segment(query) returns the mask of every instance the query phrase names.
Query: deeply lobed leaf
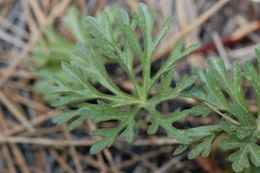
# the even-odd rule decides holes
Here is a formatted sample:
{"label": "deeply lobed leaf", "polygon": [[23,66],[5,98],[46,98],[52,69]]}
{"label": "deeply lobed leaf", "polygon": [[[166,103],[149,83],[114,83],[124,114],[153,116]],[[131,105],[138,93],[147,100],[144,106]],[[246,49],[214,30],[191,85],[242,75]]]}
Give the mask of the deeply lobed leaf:
{"label": "deeply lobed leaf", "polygon": [[[221,148],[225,150],[232,150],[233,152],[228,159],[232,162],[232,167],[235,172],[240,172],[249,167],[250,161],[257,166],[259,165],[259,156],[260,148],[257,143],[259,140],[259,118],[255,116],[255,114],[249,110],[244,93],[243,86],[243,81],[247,79],[255,93],[259,108],[259,100],[260,76],[252,64],[248,62],[244,64],[243,69],[237,62],[232,65],[230,74],[227,70],[222,59],[210,59],[208,63],[209,67],[204,73],[201,69],[196,69],[195,72],[199,78],[197,83],[184,94],[187,96],[192,97],[202,101],[221,116],[221,120],[217,126],[219,128],[214,129],[216,125],[209,125],[213,130],[209,131],[206,129],[200,131],[207,138],[201,139],[202,143],[195,145],[195,148],[191,152],[190,157],[194,158],[199,152],[203,153],[203,149],[207,150],[212,142],[213,136],[217,137],[223,135],[226,137],[220,144]],[[188,134],[195,139],[191,144],[196,143],[198,138],[199,133],[196,128],[188,129]],[[204,155],[209,153],[205,151]],[[207,141],[211,138],[211,142]],[[258,54],[257,50],[255,54]]]}
{"label": "deeply lobed leaf", "polygon": [[[186,134],[186,130],[174,128],[171,124],[190,115],[199,115],[204,114],[209,111],[205,106],[201,106],[182,111],[178,110],[164,117],[160,112],[154,111],[156,106],[164,101],[172,100],[181,95],[183,91],[192,85],[196,79],[195,75],[190,77],[186,76],[173,88],[171,84],[173,80],[172,70],[176,63],[197,48],[197,46],[191,46],[184,50],[183,41],[178,41],[169,57],[156,75],[151,76],[150,72],[152,55],[160,41],[165,35],[171,24],[172,20],[170,17],[161,27],[161,30],[156,37],[153,35],[154,21],[153,13],[142,2],[139,6],[139,13],[135,13],[132,18],[128,16],[126,11],[118,7],[114,7],[112,13],[103,12],[98,18],[86,17],[84,21],[87,29],[84,40],[81,38],[77,44],[75,52],[79,60],[69,62],[63,62],[61,66],[67,79],[58,78],[55,84],[45,90],[45,95],[53,95],[59,97],[52,102],[52,106],[62,107],[63,109],[59,115],[52,120],[59,125],[66,122],[70,123],[67,129],[71,130],[81,125],[88,119],[93,123],[97,124],[98,128],[89,134],[102,137],[96,143],[92,145],[90,152],[94,154],[101,151],[103,148],[110,147],[113,143],[117,136],[124,136],[128,142],[133,141],[135,135],[136,123],[136,117],[140,111],[142,109],[152,114],[151,125],[147,130],[149,134],[156,133],[159,126],[163,127],[170,138],[175,138],[186,143],[190,143],[190,139]],[[131,93],[124,92],[118,87],[110,77],[105,67],[103,59],[109,58],[113,62],[118,64],[126,72],[134,86],[135,90]],[[142,79],[140,83],[139,80],[134,72],[133,61],[134,57],[138,57],[142,70]],[[150,98],[150,90],[160,78],[161,88],[154,97]],[[113,127],[102,128],[98,125],[108,121],[112,121]],[[78,31],[79,27],[73,26],[71,30]],[[141,36],[136,32],[139,28],[141,31]],[[101,91],[96,84],[103,86]],[[78,33],[77,37],[81,37]],[[74,23],[79,24],[75,21]]]}
{"label": "deeply lobed leaf", "polygon": [[[156,48],[170,27],[172,19],[170,18],[163,24],[157,36],[153,35],[154,21],[153,14],[142,2],[139,6],[139,13],[134,13],[131,18],[126,11],[120,8],[113,8],[112,13],[105,11],[96,18],[88,17],[84,20],[87,31],[80,33],[82,24],[77,13],[72,13],[63,20],[79,41],[76,47],[76,55],[62,63],[61,67],[63,71],[54,82],[46,82],[43,91],[48,98],[53,96],[52,105],[61,108],[60,114],[53,119],[54,123],[60,124],[69,122],[68,130],[72,130],[83,124],[87,119],[96,124],[98,128],[89,133],[93,136],[100,136],[99,140],[91,146],[90,153],[94,154],[99,152],[103,149],[112,145],[118,136],[122,136],[129,142],[133,141],[137,126],[136,120],[140,110],[145,110],[151,115],[150,124],[147,130],[147,134],[155,134],[159,128],[163,128],[169,138],[177,139],[181,144],[176,150],[174,154],[179,154],[185,151],[191,144],[195,147],[188,153],[188,158],[194,158],[201,154],[205,157],[209,155],[213,144],[216,139],[224,134],[225,138],[220,144],[222,149],[234,151],[229,158],[233,163],[233,169],[237,172],[241,172],[244,168],[248,167],[250,162],[258,166],[260,165],[259,150],[258,142],[260,138],[260,114],[258,110],[258,118],[249,110],[243,89],[243,80],[247,79],[255,93],[257,102],[260,108],[260,79],[259,74],[252,64],[246,63],[242,69],[237,62],[232,65],[231,73],[226,69],[223,60],[209,59],[209,68],[205,71],[198,69],[194,70],[195,74],[191,76],[184,76],[174,87],[170,86],[173,81],[173,68],[177,63],[196,49],[199,45],[192,45],[184,50],[184,40],[177,41],[168,58],[154,76],[151,75],[151,60]],[[121,90],[109,76],[104,64],[107,59],[117,64],[126,72],[134,87],[134,91],[130,93]],[[174,126],[176,122],[189,116],[206,116],[213,110],[222,116],[218,124],[201,126],[188,129],[179,129]],[[173,100],[180,96],[192,97],[202,102],[206,105],[195,106],[189,109],[182,110],[178,109],[165,115],[157,110],[157,106],[164,101]],[[71,49],[72,45],[58,39],[53,31],[49,32],[51,46],[67,46]],[[141,79],[137,78],[133,65],[135,56],[140,62],[142,73]],[[154,96],[150,97],[150,91],[156,82],[160,82],[160,88]],[[260,50],[256,48],[257,59],[260,67]],[[112,122],[110,127],[102,127],[103,122]],[[68,25],[68,21],[75,18],[72,25]],[[57,58],[55,64],[65,59]],[[39,60],[43,65],[46,61]],[[141,34],[136,33],[140,28]],[[51,73],[41,72],[45,74]]]}

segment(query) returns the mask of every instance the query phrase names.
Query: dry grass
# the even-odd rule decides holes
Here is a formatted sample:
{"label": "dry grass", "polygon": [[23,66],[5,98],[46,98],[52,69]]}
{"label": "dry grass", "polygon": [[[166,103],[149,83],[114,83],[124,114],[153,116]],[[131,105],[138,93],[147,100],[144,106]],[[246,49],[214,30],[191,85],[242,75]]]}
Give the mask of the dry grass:
{"label": "dry grass", "polygon": [[[71,4],[77,4],[81,9],[82,14],[95,15],[105,6],[114,3],[121,3],[132,11],[137,11],[137,0],[121,1],[114,0],[110,1],[104,0],[96,1],[92,0],[87,3],[83,0],[23,0],[19,1],[9,0],[0,0],[0,123],[0,172],[8,172],[12,173],[19,172],[25,173],[66,172],[74,173],[93,172],[112,172],[116,173],[127,172],[155,172],[159,173],[168,172],[174,168],[175,172],[203,171],[211,173],[221,172],[212,158],[206,159],[198,158],[196,162],[200,165],[190,164],[194,161],[188,161],[184,155],[177,157],[171,157],[171,153],[177,141],[167,139],[162,136],[149,137],[142,133],[133,144],[127,144],[119,138],[111,150],[107,149],[95,156],[88,155],[88,148],[96,139],[89,136],[86,132],[95,127],[87,122],[81,129],[71,132],[65,131],[65,126],[56,126],[49,121],[57,112],[44,103],[40,94],[32,92],[32,82],[36,78],[29,72],[32,65],[30,61],[30,54],[35,43],[39,40],[44,40],[43,30],[46,26],[56,24]],[[149,7],[157,11],[159,15],[156,19],[156,32],[164,20],[170,15],[174,15],[175,21],[167,37],[160,46],[154,57],[154,64],[162,60],[169,53],[174,42],[181,37],[185,37],[186,45],[197,42],[203,46],[177,68],[178,72],[175,76],[177,78],[193,66],[204,66],[206,57],[210,55],[224,57],[227,65],[236,60],[242,61],[255,59],[253,52],[253,48],[260,43],[260,4],[246,0],[233,1],[229,0],[164,0],[160,1],[154,0],[143,0]],[[131,90],[132,88],[128,81],[118,81],[124,88]],[[207,120],[201,120],[201,123],[206,123],[214,120]],[[164,109],[168,110],[171,105],[164,105]],[[139,66],[135,66],[136,72],[139,70]],[[140,124],[141,128],[146,128],[144,124]],[[255,108],[253,102],[250,107]],[[192,122],[193,118],[186,120]],[[191,104],[187,102],[182,104]]]}

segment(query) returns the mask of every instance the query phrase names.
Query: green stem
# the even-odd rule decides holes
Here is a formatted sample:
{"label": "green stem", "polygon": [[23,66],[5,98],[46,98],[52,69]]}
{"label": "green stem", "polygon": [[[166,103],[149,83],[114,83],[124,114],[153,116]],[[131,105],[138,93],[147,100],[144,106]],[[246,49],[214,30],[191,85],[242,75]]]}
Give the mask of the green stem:
{"label": "green stem", "polygon": [[143,92],[143,96],[142,94],[144,100],[146,100],[148,96],[150,89],[151,71],[150,73],[151,69],[151,55],[150,55],[146,53],[145,58],[143,59],[147,59],[145,63],[145,66],[143,70],[143,89],[142,87],[143,91],[141,92]]}
{"label": "green stem", "polygon": [[139,102],[139,100],[138,99],[127,95],[125,96],[120,96],[120,98],[116,97],[118,96],[113,95],[109,95],[101,93],[98,93],[97,95],[99,99],[102,99],[107,100],[111,102],[120,102],[121,104],[115,106],[115,107],[119,106],[128,105],[138,104]]}
{"label": "green stem", "polygon": [[[133,68],[130,67],[129,69],[128,66],[124,64],[121,65],[126,67],[126,71],[129,76],[132,83],[133,83],[134,87],[137,92],[138,97],[140,97],[142,94],[140,88],[140,87],[137,82],[135,75],[133,71]],[[120,49],[121,48],[119,48],[116,46],[114,46],[114,48],[119,56],[122,58],[120,59],[124,59],[121,54],[122,53]],[[116,42],[113,43],[116,44]]]}
{"label": "green stem", "polygon": [[130,79],[133,84],[139,98],[141,97],[142,93],[141,94],[141,89],[137,82],[136,78],[132,70],[129,72]]}

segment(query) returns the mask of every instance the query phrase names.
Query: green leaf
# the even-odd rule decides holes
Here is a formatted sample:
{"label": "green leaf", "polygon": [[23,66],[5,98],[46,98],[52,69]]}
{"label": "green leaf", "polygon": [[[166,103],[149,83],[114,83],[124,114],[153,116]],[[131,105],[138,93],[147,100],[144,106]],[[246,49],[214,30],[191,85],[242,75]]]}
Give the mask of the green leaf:
{"label": "green leaf", "polygon": [[254,165],[258,167],[260,166],[260,146],[255,144],[251,144],[253,145],[249,148],[250,158]]}
{"label": "green leaf", "polygon": [[[58,78],[66,79],[67,77],[62,71],[60,64],[63,61],[68,62],[74,60],[80,61],[80,58],[79,58],[73,54],[74,46],[71,41],[66,39],[61,35],[51,26],[47,26],[44,30],[44,34],[45,38],[44,42],[37,42],[33,49],[32,56],[32,60],[36,66],[32,70],[33,74],[39,79],[34,86],[34,90],[38,92],[54,83],[55,80],[53,78],[54,75],[60,77]],[[79,9],[74,6],[69,8],[68,12],[62,19],[62,23],[66,29],[71,32],[72,36],[77,40],[84,42],[86,38],[85,37],[85,30],[83,26],[84,24],[82,18],[79,13]],[[47,101],[51,101],[53,97],[46,96],[45,98]]]}
{"label": "green leaf", "polygon": [[177,111],[169,115],[165,116],[158,113],[154,114],[156,113],[154,112],[152,117],[150,121],[151,121],[151,125],[148,127],[147,132],[149,134],[155,134],[160,126],[165,130],[168,137],[168,138],[172,139],[174,138],[181,142],[182,143],[187,144],[190,142],[190,138],[189,138],[184,130],[177,129],[172,126],[172,123],[176,121],[174,121],[175,117],[173,116],[187,116],[187,115],[178,111],[177,113]]}
{"label": "green leaf", "polygon": [[256,142],[254,138],[250,137],[247,138],[243,140],[241,140],[233,136],[232,136],[229,138],[224,140],[220,143],[220,147],[224,150],[237,149],[235,152],[230,155],[229,160],[234,163],[232,163],[232,167],[235,172],[242,172],[244,168],[248,168],[249,166],[249,160],[251,160],[257,167],[259,164],[260,159],[259,155],[260,147],[254,142]]}
{"label": "green leaf", "polygon": [[233,81],[235,81],[231,84],[233,84],[232,88],[234,93],[233,94],[233,98],[245,112],[249,112],[245,97],[243,91],[243,77],[240,66],[238,62],[237,62],[232,65],[232,69]]}
{"label": "green leaf", "polygon": [[[65,24],[69,27],[79,41],[76,45],[75,49],[75,53],[71,59],[64,60],[61,53],[72,53],[70,49],[66,52],[68,47],[72,45],[63,42],[53,31],[48,34],[53,51],[59,55],[54,63],[61,64],[60,73],[52,83],[46,84],[45,91],[46,97],[52,97],[51,101],[52,105],[63,110],[53,121],[58,124],[68,123],[68,130],[72,130],[80,126],[88,119],[98,127],[89,133],[93,136],[99,136],[98,140],[91,146],[90,153],[94,154],[99,152],[103,149],[111,146],[117,137],[121,136],[125,138],[127,142],[132,142],[138,127],[137,116],[141,110],[148,111],[151,115],[151,124],[146,131],[150,134],[156,133],[159,127],[163,128],[170,139],[174,138],[186,145],[190,144],[197,137],[189,136],[187,129],[179,129],[175,127],[173,123],[192,115],[197,116],[207,116],[210,112],[208,108],[204,106],[195,106],[189,109],[183,110],[179,110],[163,115],[154,108],[163,101],[173,100],[179,96],[183,96],[184,91],[191,87],[197,80],[197,76],[185,76],[177,83],[175,87],[170,87],[173,82],[173,70],[176,63],[197,48],[197,45],[193,45],[184,50],[183,45],[183,41],[178,41],[165,63],[155,75],[151,77],[151,60],[154,52],[161,39],[164,37],[172,22],[170,17],[161,27],[161,31],[153,39],[154,21],[153,13],[149,10],[145,4],[139,3],[139,13],[133,14],[131,18],[126,11],[117,7],[109,8],[97,15],[97,18],[91,17],[86,17],[83,24],[86,30],[82,30],[81,16],[73,9],[69,12],[69,16],[64,19]],[[119,87],[108,72],[105,65],[107,61],[112,62],[121,67],[125,71],[134,87],[132,92],[124,91]],[[141,79],[135,74],[135,70],[133,64],[135,57],[139,59],[141,67],[142,78]],[[155,82],[159,82],[160,88],[155,96],[151,97],[150,89],[154,86]],[[44,64],[49,61],[38,58],[40,62]],[[60,51],[53,46],[60,46]],[[68,25],[70,20],[73,25]],[[66,45],[65,50],[61,45]]]}
{"label": "green leaf", "polygon": [[115,14],[116,18],[114,19],[118,21],[116,22],[120,25],[124,24],[125,25],[129,25],[130,23],[129,15],[128,15],[127,11],[119,7],[115,8],[113,10]]}
{"label": "green leaf", "polygon": [[171,88],[169,85],[169,81],[170,76],[167,76],[166,81],[164,82],[162,82],[161,87],[158,93],[158,94],[153,97],[152,98],[150,102],[154,104],[157,104],[163,101],[171,100],[181,95],[183,91],[187,89],[189,87],[195,82],[196,78],[195,76],[185,76],[177,83],[175,88]]}
{"label": "green leaf", "polygon": [[141,46],[138,39],[136,34],[134,30],[130,27],[128,25],[122,24],[121,26],[121,30],[124,30],[124,38],[125,38],[127,42],[130,46],[133,52],[137,54],[138,56],[142,56],[142,51]]}
{"label": "green leaf", "polygon": [[169,17],[162,26],[161,25],[160,31],[154,41],[154,45],[153,47],[155,48],[163,38],[166,34],[170,27],[173,21],[173,18],[171,17]]}
{"label": "green leaf", "polygon": [[208,136],[214,134],[214,132],[218,131],[220,130],[220,126],[218,125],[209,125],[207,126],[202,126],[194,128],[191,128],[187,130],[188,135],[192,137],[203,137]]}
{"label": "green leaf", "polygon": [[92,145],[90,149],[90,154],[96,154],[102,150],[107,147],[110,147],[113,143],[115,139],[115,136],[110,135],[115,133],[115,130],[113,129],[100,129],[102,130],[97,130],[92,132],[91,134],[95,136],[97,135],[101,135],[104,137],[100,140],[99,140]]}
{"label": "green leaf", "polygon": [[207,90],[208,94],[209,95],[204,98],[201,99],[204,100],[212,104],[213,105],[217,106],[219,108],[224,110],[228,109],[229,105],[224,95],[221,91],[221,89],[218,85],[218,83],[216,79],[215,79],[213,75],[214,73],[213,71],[207,70],[205,75],[204,73],[203,75],[202,71],[198,71],[201,79],[205,82],[206,86],[205,90]]}
{"label": "green leaf", "polygon": [[197,145],[189,152],[188,157],[189,159],[193,159],[197,157],[201,152],[202,154],[202,156],[205,157],[209,155],[211,150],[213,139],[214,141],[215,136],[209,136],[211,137],[207,137],[206,140],[205,138],[203,142]]}
{"label": "green leaf", "polygon": [[62,124],[68,121],[77,115],[79,111],[77,110],[62,110],[64,111],[60,111],[60,113],[53,118],[52,121],[53,123]]}
{"label": "green leaf", "polygon": [[[95,130],[90,134],[93,136],[101,136],[102,138],[101,140],[97,142],[98,143],[93,145],[94,149],[91,149],[91,153],[98,150],[99,151],[103,149],[98,147],[110,147],[116,137],[116,136],[120,135],[126,138],[128,142],[132,142],[134,136],[135,122],[134,117],[137,111],[138,111],[138,107],[130,111],[124,111],[117,108],[113,108],[108,104],[100,101],[98,105],[87,105],[83,107],[80,113],[83,117],[87,117],[89,119],[94,123],[104,122],[107,121],[116,120],[118,121],[116,126],[111,128],[104,128]],[[109,140],[109,139],[113,139],[114,140]]]}
{"label": "green leaf", "polygon": [[175,150],[173,154],[174,156],[177,155],[181,154],[182,153],[186,150],[187,150],[188,146],[186,145],[182,145],[178,146]]}
{"label": "green leaf", "polygon": [[98,38],[103,44],[107,44],[111,43],[111,34],[106,31],[108,30],[103,29],[99,24],[97,20],[93,17],[87,16],[85,19],[87,29],[88,29],[89,34],[90,34],[94,37]]}
{"label": "green leaf", "polygon": [[83,124],[86,120],[88,118],[81,116],[79,118],[75,120],[71,123],[69,125],[67,128],[68,131],[70,131],[78,127]]}
{"label": "green leaf", "polygon": [[[154,21],[153,17],[151,13],[145,4],[141,3],[140,2],[138,6],[139,8],[140,16],[138,17],[137,22],[137,23],[140,27],[143,33],[144,41],[144,51],[147,53],[145,54],[151,56],[153,51],[152,48],[153,50],[152,34],[154,25]],[[148,57],[147,57],[145,58],[152,59]],[[150,64],[145,64],[148,65]]]}
{"label": "green leaf", "polygon": [[85,42],[86,33],[84,33],[85,29],[83,23],[82,17],[79,10],[76,6],[71,6],[68,11],[68,13],[63,19],[62,17],[62,21],[65,27],[67,27],[71,32],[74,37],[75,35],[76,40],[81,42]]}
{"label": "green leaf", "polygon": [[67,95],[60,97],[62,96],[60,96],[51,102],[51,105],[54,107],[56,107],[68,104],[74,104],[84,101],[89,100],[95,98],[94,96],[90,97],[88,94],[88,96],[84,95],[83,96],[76,94],[78,95],[74,95],[70,94],[67,97]]}
{"label": "green leaf", "polygon": [[121,134],[121,136],[125,138],[128,143],[130,143],[134,140],[135,134],[136,123],[134,119],[132,117],[129,121],[129,124],[126,128]]}
{"label": "green leaf", "polygon": [[[241,123],[246,125],[246,126],[254,124],[253,115],[249,111],[245,99],[243,92],[242,81],[242,76],[241,68],[237,63],[233,64],[232,69],[232,76],[228,75],[227,71],[225,68],[223,60],[219,60],[209,59],[209,69],[204,72],[199,69],[195,69],[195,73],[199,76],[199,81],[198,85],[192,88],[191,90],[187,91],[186,95],[209,103],[218,109],[224,111],[238,119]],[[227,97],[226,99],[225,92],[232,100],[232,102],[228,102]]]}
{"label": "green leaf", "polygon": [[190,54],[190,53],[198,48],[198,45],[193,45],[189,47],[182,52],[181,53],[184,44],[184,40],[180,39],[182,40],[178,40],[175,45],[171,52],[170,56],[168,58],[165,63],[153,77],[151,81],[150,87],[151,86],[160,78],[162,74],[166,73],[171,68],[175,66],[177,62],[186,56]]}
{"label": "green leaf", "polygon": [[65,73],[75,80],[77,80],[77,82],[85,88],[88,89],[90,84],[88,82],[86,78],[84,79],[83,73],[81,69],[81,67],[80,67],[75,64],[69,63],[71,64],[65,63],[67,62],[62,62],[61,65],[62,68]]}
{"label": "green leaf", "polygon": [[151,123],[147,130],[147,133],[150,134],[155,134],[160,126],[165,130],[168,137],[170,138],[174,138],[181,142],[183,144],[189,144],[192,140],[190,136],[189,138],[188,132],[184,130],[175,128],[172,124],[190,115],[202,115],[204,110],[203,106],[196,106],[190,109],[187,109],[183,111],[177,110],[176,111],[169,114],[164,115],[159,112],[152,106],[150,107],[147,108],[147,109],[152,115],[151,119],[150,120]]}
{"label": "green leaf", "polygon": [[[82,70],[89,75],[91,79],[96,80],[102,85],[106,88],[108,89],[115,94],[120,94],[122,93],[120,90],[113,82],[109,77],[107,73],[103,64],[102,63],[100,55],[96,52],[95,53],[95,49],[89,43],[84,45],[85,44],[82,44],[78,43],[76,49],[77,55],[81,57],[87,62],[81,65],[85,65],[82,68]],[[79,65],[80,67],[80,64],[78,64]]]}
{"label": "green leaf", "polygon": [[160,85],[160,87],[156,95],[157,96],[154,96],[151,100],[151,101],[154,100],[159,100],[159,98],[162,98],[169,89],[170,87],[171,89],[171,85],[173,78],[173,69],[170,70],[164,75],[161,76]]}
{"label": "green leaf", "polygon": [[[251,162],[257,166],[259,163],[259,146],[257,143],[259,139],[259,129],[258,120],[253,112],[249,111],[244,92],[243,82],[246,78],[255,92],[257,102],[259,108],[260,78],[256,70],[252,64],[248,62],[244,64],[242,69],[238,62],[233,63],[230,73],[226,68],[222,59],[210,59],[208,63],[210,67],[204,71],[200,69],[194,69],[194,73],[198,76],[197,82],[191,87],[187,89],[183,95],[203,101],[211,109],[221,116],[221,120],[219,125],[204,126],[188,129],[187,133],[193,141],[191,144],[195,144],[195,150],[189,154],[192,159],[205,149],[204,155],[208,155],[209,153],[210,142],[205,142],[203,138],[218,135],[225,135],[226,139],[221,142],[220,147],[226,150],[232,150],[229,159],[232,163],[232,167],[235,172],[242,172],[244,168],[248,168]],[[198,144],[199,141],[203,141],[202,143]]]}
{"label": "green leaf", "polygon": [[251,86],[253,87],[255,94],[258,105],[259,108],[260,106],[260,77],[257,73],[255,69],[251,63],[248,62],[244,64],[244,74],[247,79],[250,83]]}

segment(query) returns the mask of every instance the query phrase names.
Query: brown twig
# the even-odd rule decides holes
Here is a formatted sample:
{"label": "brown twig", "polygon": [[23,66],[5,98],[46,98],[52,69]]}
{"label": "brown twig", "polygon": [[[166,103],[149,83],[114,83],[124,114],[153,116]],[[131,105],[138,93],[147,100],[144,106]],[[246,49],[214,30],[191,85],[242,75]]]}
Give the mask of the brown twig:
{"label": "brown twig", "polygon": [[[30,120],[29,123],[34,126],[35,126],[46,121],[50,119],[56,115],[57,115],[57,111],[50,111],[50,112],[40,115],[39,115],[36,117]],[[23,131],[26,129],[25,126],[21,125],[16,125],[18,126],[15,126],[11,128],[5,130],[1,132],[0,131],[0,136],[10,136]]]}
{"label": "brown twig", "polygon": [[36,132],[35,131],[35,130],[32,124],[30,124],[23,114],[19,109],[16,108],[18,107],[13,106],[12,102],[6,97],[4,93],[0,92],[0,100],[13,114],[17,119],[18,120],[32,133]]}

